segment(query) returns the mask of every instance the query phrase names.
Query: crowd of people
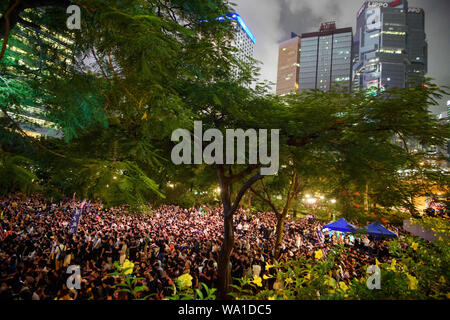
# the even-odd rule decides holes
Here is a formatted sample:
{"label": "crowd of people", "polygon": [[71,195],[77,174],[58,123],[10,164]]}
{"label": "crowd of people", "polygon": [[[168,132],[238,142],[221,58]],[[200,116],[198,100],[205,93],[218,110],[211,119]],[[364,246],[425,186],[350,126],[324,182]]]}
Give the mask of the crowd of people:
{"label": "crowd of people", "polygon": [[[131,215],[126,207],[104,209],[101,203],[92,203],[81,216],[76,233],[69,233],[73,210],[81,204],[70,199],[49,205],[43,198],[36,196],[26,197],[12,195],[0,200],[0,299],[45,300],[125,300],[131,298],[127,292],[117,292],[115,285],[124,281],[123,277],[111,275],[115,270],[114,261],[121,265],[128,260],[134,264],[133,275],[142,278],[135,284],[149,287],[136,297],[151,295],[150,299],[164,299],[171,295],[177,278],[185,274],[191,274],[193,287],[202,288],[201,283],[205,283],[208,287],[216,287],[218,266],[223,230],[222,208],[204,209],[185,209],[175,206],[164,206],[152,209],[152,215]],[[342,258],[335,276],[341,281],[346,281],[364,272],[362,266],[374,264],[376,257],[380,262],[389,259],[389,253],[383,241],[365,237],[359,238],[321,232],[324,223],[312,217],[292,220],[287,219],[278,262],[304,257],[314,258],[314,251],[321,249],[324,255],[336,244],[341,244],[349,248],[349,253]],[[233,278],[240,278],[246,275],[254,277],[262,275],[266,264],[273,264],[276,217],[272,212],[251,215],[241,208],[235,215],[235,244],[231,259],[231,273]],[[72,265],[80,266],[81,286],[79,290],[67,287],[67,268]]]}

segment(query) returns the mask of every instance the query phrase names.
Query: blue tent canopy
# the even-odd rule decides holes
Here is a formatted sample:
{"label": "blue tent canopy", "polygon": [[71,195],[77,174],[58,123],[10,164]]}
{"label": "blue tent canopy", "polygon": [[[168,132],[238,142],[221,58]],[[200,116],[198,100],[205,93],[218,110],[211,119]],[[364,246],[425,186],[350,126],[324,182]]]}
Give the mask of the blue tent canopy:
{"label": "blue tent canopy", "polygon": [[323,228],[325,229],[326,228],[332,230],[343,232],[350,232],[352,233],[357,232],[357,227],[347,222],[344,218],[341,218],[336,221],[324,226]]}
{"label": "blue tent canopy", "polygon": [[378,221],[374,222],[365,228],[369,235],[381,236],[397,238],[397,235],[386,228],[378,222],[376,222]]}

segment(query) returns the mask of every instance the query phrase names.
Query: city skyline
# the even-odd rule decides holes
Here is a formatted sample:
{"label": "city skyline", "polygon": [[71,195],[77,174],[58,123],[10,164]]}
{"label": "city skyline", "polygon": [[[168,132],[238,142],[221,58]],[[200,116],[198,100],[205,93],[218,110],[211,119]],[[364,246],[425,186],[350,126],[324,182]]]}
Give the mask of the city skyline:
{"label": "city skyline", "polygon": [[[273,91],[275,94],[277,75],[278,43],[289,39],[292,31],[298,34],[316,31],[320,27],[320,23],[326,21],[336,21],[337,28],[349,26],[356,30],[356,14],[365,1],[355,0],[342,0],[338,1],[324,0],[309,1],[305,0],[236,0],[235,10],[245,19],[248,26],[254,34],[257,40],[255,47],[255,59],[262,61],[260,80],[267,80],[273,83]],[[408,0],[409,6],[423,8],[425,12],[425,31],[427,35],[429,61],[427,77],[434,78],[437,84],[450,86],[450,76],[447,72],[448,68],[442,68],[450,48],[450,42],[445,32],[450,28],[450,22],[446,16],[450,9],[450,2],[443,0]],[[438,113],[447,110],[446,102],[450,97],[443,97],[441,105],[432,111]]]}

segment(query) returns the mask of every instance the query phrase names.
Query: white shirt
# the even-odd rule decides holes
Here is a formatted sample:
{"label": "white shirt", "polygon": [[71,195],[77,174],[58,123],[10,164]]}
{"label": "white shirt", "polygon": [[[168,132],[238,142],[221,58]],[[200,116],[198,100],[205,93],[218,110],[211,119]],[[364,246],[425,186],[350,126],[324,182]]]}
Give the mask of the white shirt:
{"label": "white shirt", "polygon": [[253,265],[252,267],[253,275],[254,279],[255,277],[259,277],[259,276],[261,272],[261,266],[259,265]]}

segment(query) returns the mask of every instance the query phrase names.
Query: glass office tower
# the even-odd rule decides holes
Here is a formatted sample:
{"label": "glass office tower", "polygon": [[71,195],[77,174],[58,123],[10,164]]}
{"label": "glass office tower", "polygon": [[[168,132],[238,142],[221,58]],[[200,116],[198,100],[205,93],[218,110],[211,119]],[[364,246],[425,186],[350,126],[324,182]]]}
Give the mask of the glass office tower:
{"label": "glass office tower", "polygon": [[352,39],[352,28],[345,28],[337,29],[334,21],[321,24],[319,32],[301,34],[300,74],[299,79],[299,90],[310,89],[328,90],[333,86],[339,86],[350,90],[351,84]]}
{"label": "glass office tower", "polygon": [[366,1],[358,12],[357,19],[357,27],[354,39],[353,82],[355,89],[368,89],[372,88],[381,89],[388,87],[399,87],[403,88],[420,83],[427,70],[427,46],[424,29],[424,10],[417,8],[409,8],[406,0],[397,0],[392,2],[384,2]]}

